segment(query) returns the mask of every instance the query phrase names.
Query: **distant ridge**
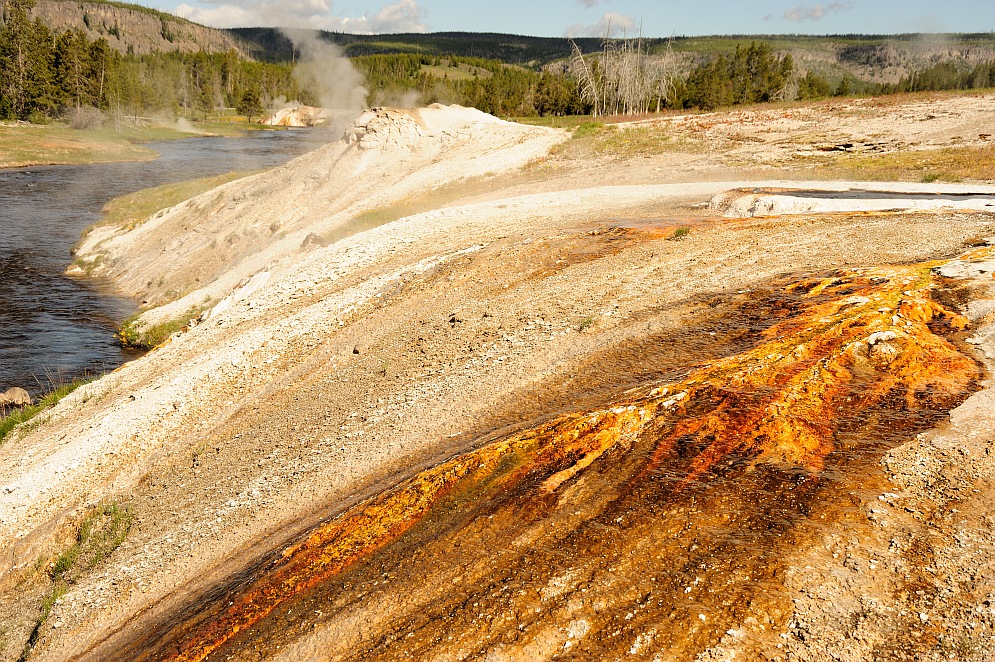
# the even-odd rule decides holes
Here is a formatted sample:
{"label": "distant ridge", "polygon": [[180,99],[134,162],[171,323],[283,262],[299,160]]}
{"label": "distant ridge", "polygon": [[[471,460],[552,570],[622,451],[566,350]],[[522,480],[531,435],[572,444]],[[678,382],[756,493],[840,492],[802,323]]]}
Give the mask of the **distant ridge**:
{"label": "distant ridge", "polygon": [[[710,56],[755,41],[766,41],[776,50],[791,54],[802,73],[811,70],[835,80],[848,76],[872,83],[895,83],[912,72],[948,60],[960,60],[969,65],[995,60],[995,33],[966,34],[831,35],[825,36],[791,35],[745,35],[648,38],[643,41],[651,52],[664,53],[669,47],[677,58],[679,68],[685,73]],[[548,66],[570,56],[569,40],[562,37],[538,37],[493,33],[450,32],[361,35],[317,31],[326,39],[339,45],[351,57],[375,54],[411,53],[443,56],[450,55],[500,60],[509,64],[534,67]],[[240,28],[225,30],[254,58],[271,61],[291,61],[294,55],[290,41],[275,28]],[[601,49],[601,38],[580,38],[575,40],[584,52],[593,52]]]}
{"label": "distant ridge", "polygon": [[100,0],[73,1],[65,0],[38,0],[30,13],[31,18],[39,18],[54,31],[61,32],[70,29],[81,29],[90,40],[105,39],[111,47],[120,52],[141,55],[156,52],[195,52],[202,51],[210,53],[226,52],[233,48],[244,54],[237,41],[224,31],[196,24],[180,17],[143,6]]}
{"label": "distant ridge", "polygon": [[[317,31],[326,39],[342,47],[349,57],[378,54],[411,53],[433,55],[449,55],[499,60],[509,64],[528,65],[541,65],[569,55],[570,47],[567,39],[560,37],[536,37],[496,33],[452,32],[361,35],[322,31]],[[282,61],[292,59],[292,43],[276,28],[257,28],[226,29],[228,34],[239,40],[245,50],[258,59]],[[601,46],[601,39],[579,38],[576,42],[585,50],[596,50]]]}
{"label": "distant ridge", "polygon": [[[995,60],[995,33],[964,34],[832,35],[742,35],[659,38],[643,39],[649,53],[673,53],[678,73],[685,74],[713,55],[756,41],[767,42],[778,52],[791,54],[800,74],[813,71],[832,81],[848,78],[873,83],[895,83],[910,74],[941,62],[953,61],[966,67]],[[39,18],[55,31],[81,29],[91,40],[103,38],[118,52],[140,55],[159,52],[192,52],[223,53],[234,49],[244,56],[268,62],[291,62],[297,57],[289,39],[273,26],[222,30],[203,26],[179,17],[147,7],[108,0],[38,0],[30,16]],[[323,38],[340,45],[348,56],[407,53],[440,56],[476,57],[532,68],[563,68],[562,63],[570,55],[570,41],[562,37],[541,37],[494,33],[452,32],[362,35],[317,31]],[[600,38],[577,38],[576,43],[586,53],[601,49]],[[0,23],[2,19],[5,0],[0,0]]]}

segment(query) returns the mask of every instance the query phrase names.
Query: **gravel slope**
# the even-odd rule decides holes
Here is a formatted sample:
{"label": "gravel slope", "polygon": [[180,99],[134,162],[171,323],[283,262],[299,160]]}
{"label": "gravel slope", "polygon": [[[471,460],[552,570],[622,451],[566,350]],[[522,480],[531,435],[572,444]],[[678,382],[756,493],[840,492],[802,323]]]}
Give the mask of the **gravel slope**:
{"label": "gravel slope", "polygon": [[[627,343],[693,323],[711,297],[749,290],[785,274],[953,257],[970,238],[995,234],[990,214],[961,212],[860,215],[806,215],[752,220],[712,218],[703,208],[718,192],[789,183],[741,180],[667,185],[679,173],[659,173],[662,161],[592,170],[589,164],[495,182],[488,192],[447,193],[436,208],[353,234],[335,235],[361,215],[439,186],[478,176],[520,172],[566,137],[561,132],[510,125],[463,109],[437,108],[410,113],[380,110],[362,117],[349,138],[271,172],[228,185],[152,218],[132,232],[94,232],[85,240],[81,256],[105,255],[102,269],[133,296],[156,304],[175,289],[185,296],[148,314],[148,322],[169,318],[191,307],[207,307],[199,323],[146,356],[75,392],[34,427],[0,445],[0,617],[9,641],[23,641],[37,613],[37,560],[62,547],[85,508],[109,498],[128,503],[138,517],[129,538],[96,573],[83,577],[55,606],[39,637],[38,659],[101,658],[99,642],[125,639],[146,621],[180,606],[189,595],[385,485],[501,431],[624,389],[625,377],[578,374],[585,361]],[[936,548],[956,584],[957,573],[989,577],[990,518],[984,504],[991,474],[987,465],[964,465],[991,444],[988,390],[963,405],[952,428],[894,451],[888,471],[908,488],[917,505],[900,523],[909,545],[941,513],[949,540]],[[755,647],[789,645],[800,659],[824,659],[819,652],[834,650],[832,622],[857,607],[829,607],[821,596],[800,598],[791,632],[756,634]],[[844,516],[823,545],[799,550],[791,587],[813,592],[837,558],[883,555],[887,536],[844,535]],[[910,596],[906,614],[968,623],[946,607],[983,605],[957,596],[923,606]],[[945,470],[977,473],[977,493],[934,493],[932,478]],[[958,521],[946,506],[963,499],[971,532],[970,555],[960,556]],[[883,579],[878,590],[879,618],[900,609]],[[867,583],[857,575],[828,592],[854,599]],[[748,650],[730,638],[703,659],[724,659],[721,650]],[[304,241],[311,233],[345,237],[325,246]],[[682,242],[666,239],[677,223],[692,227]],[[969,436],[972,447],[958,457],[951,449]],[[16,659],[20,645],[7,645],[0,658]],[[235,234],[238,240],[219,250],[217,239]],[[928,450],[928,468],[909,469]],[[703,341],[702,357],[719,351]]]}

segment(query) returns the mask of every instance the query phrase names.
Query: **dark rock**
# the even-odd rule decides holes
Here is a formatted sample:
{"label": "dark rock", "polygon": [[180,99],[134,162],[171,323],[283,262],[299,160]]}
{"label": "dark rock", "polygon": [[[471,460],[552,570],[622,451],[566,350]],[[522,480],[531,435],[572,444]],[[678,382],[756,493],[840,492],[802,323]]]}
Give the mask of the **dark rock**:
{"label": "dark rock", "polygon": [[301,249],[308,249],[324,247],[328,245],[328,242],[323,239],[320,235],[312,232],[306,236],[301,245]]}

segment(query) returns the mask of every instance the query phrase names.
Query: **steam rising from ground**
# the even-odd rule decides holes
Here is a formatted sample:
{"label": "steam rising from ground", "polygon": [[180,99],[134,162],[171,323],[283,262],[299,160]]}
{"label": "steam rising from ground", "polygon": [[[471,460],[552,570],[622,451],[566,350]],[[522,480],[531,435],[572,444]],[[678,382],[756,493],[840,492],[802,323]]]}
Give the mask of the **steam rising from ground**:
{"label": "steam rising from ground", "polygon": [[[417,90],[409,90],[407,91],[378,91],[372,96],[371,103],[372,106],[386,106],[404,109],[411,109],[420,108],[425,106],[424,100],[421,92]],[[455,99],[443,98],[439,100],[446,103],[455,103]]]}
{"label": "steam rising from ground", "polygon": [[[367,108],[369,95],[364,76],[343,53],[338,46],[322,37],[320,32],[304,29],[283,29],[282,33],[292,42],[297,52],[297,63],[294,74],[301,88],[312,91],[317,97],[318,105],[325,110],[331,131],[338,135]],[[421,92],[415,90],[398,93],[378,94],[372,101],[377,105],[389,105],[402,108],[415,108],[423,105]],[[301,106],[301,102],[276,99],[274,103],[277,110]]]}
{"label": "steam rising from ground", "polygon": [[283,29],[283,33],[291,40],[298,53],[298,61],[293,73],[302,87],[311,90],[317,95],[321,107],[330,110],[330,125],[333,131],[339,132],[360,115],[367,105],[366,100],[368,93],[365,78],[335,44],[321,38],[318,32],[301,29]]}

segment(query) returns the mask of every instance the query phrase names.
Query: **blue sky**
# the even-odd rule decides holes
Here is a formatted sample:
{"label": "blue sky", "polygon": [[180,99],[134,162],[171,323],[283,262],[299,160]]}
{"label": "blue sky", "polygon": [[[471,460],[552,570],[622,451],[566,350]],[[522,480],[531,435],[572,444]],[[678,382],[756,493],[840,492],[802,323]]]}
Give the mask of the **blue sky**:
{"label": "blue sky", "polygon": [[178,14],[201,23],[218,27],[259,26],[308,27],[349,32],[451,31],[502,32],[546,36],[599,36],[609,24],[617,30],[638,31],[640,23],[646,36],[663,37],[673,35],[789,33],[820,34],[926,32],[995,32],[995,7],[990,0],[827,0],[816,2],[805,0],[432,0],[170,0],[138,0],[142,4]]}

